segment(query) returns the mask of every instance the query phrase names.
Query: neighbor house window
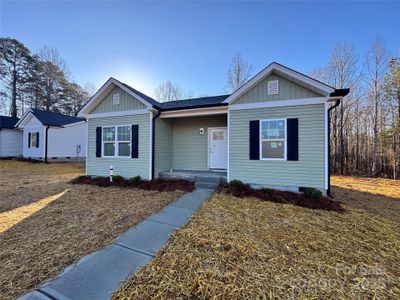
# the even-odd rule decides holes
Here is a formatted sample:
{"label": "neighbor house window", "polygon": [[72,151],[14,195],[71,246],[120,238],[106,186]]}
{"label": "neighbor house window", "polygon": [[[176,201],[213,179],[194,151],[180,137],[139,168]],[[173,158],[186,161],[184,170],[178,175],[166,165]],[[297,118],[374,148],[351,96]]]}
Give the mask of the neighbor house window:
{"label": "neighbor house window", "polygon": [[113,126],[111,127],[103,127],[103,156],[108,157],[129,157],[131,152],[131,126]]}
{"label": "neighbor house window", "polygon": [[260,147],[261,159],[286,159],[286,119],[275,119],[273,120],[261,120],[260,123]]}
{"label": "neighbor house window", "polygon": [[38,137],[39,133],[37,132],[33,132],[32,131],[31,136],[30,143],[31,141],[30,147],[33,148],[37,148],[38,146]]}

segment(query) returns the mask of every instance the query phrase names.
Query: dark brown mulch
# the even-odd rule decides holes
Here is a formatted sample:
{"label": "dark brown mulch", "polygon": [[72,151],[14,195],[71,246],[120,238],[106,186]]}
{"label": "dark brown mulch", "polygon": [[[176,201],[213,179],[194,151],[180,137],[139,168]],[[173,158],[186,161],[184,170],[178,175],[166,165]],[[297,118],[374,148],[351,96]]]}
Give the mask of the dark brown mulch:
{"label": "dark brown mulch", "polygon": [[253,189],[248,184],[244,184],[239,187],[228,184],[222,184],[219,189],[219,193],[220,192],[237,197],[241,198],[250,197],[255,197],[267,201],[275,202],[276,203],[291,204],[306,208],[322,210],[329,211],[333,211],[342,213],[346,211],[339,203],[332,200],[326,197],[313,198],[309,197],[302,193],[296,193],[292,192],[282,191],[271,189]]}
{"label": "dark brown mulch", "polygon": [[120,178],[113,179],[112,183],[108,177],[99,177],[81,176],[71,180],[71,184],[86,184],[98,186],[103,187],[113,187],[136,188],[151,191],[161,191],[166,192],[179,190],[187,192],[192,192],[195,188],[194,183],[186,180],[169,180],[157,179],[148,181],[144,180],[136,181],[132,180],[128,180]]}

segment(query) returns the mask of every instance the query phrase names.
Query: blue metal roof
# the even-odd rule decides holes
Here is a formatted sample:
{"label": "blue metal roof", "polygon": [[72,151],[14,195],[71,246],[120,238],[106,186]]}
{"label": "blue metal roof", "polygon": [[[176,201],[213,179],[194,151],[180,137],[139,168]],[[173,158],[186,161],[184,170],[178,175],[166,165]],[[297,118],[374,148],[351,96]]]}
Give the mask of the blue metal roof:
{"label": "blue metal roof", "polygon": [[0,116],[0,128],[7,128],[11,129],[15,127],[15,125],[19,120],[19,118],[12,117],[6,116]]}
{"label": "blue metal roof", "polygon": [[74,123],[85,121],[85,119],[71,116],[65,115],[58,113],[50,112],[37,109],[31,109],[32,114],[44,125],[55,126],[61,127],[62,126]]}

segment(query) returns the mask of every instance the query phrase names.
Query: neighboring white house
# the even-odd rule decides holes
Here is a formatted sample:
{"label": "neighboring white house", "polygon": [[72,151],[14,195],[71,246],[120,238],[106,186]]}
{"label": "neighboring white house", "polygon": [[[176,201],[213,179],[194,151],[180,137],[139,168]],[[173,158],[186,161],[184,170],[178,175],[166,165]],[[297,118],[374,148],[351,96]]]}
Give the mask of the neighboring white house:
{"label": "neighboring white house", "polygon": [[17,157],[22,155],[22,143],[23,135],[22,131],[15,128],[16,123],[20,120],[17,118],[4,116],[0,116],[0,157]]}
{"label": "neighboring white house", "polygon": [[86,137],[87,127],[85,119],[65,115],[57,113],[49,112],[36,109],[31,109],[17,122],[16,127],[23,130],[23,157],[48,161],[84,160],[86,156]]}

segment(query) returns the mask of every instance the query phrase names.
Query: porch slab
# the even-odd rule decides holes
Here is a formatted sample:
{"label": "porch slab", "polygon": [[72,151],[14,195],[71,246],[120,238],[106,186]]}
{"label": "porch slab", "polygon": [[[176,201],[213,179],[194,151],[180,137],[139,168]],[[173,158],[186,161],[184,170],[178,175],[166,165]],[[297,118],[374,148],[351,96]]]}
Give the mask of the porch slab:
{"label": "porch slab", "polygon": [[207,171],[185,170],[175,170],[165,171],[159,173],[159,177],[163,179],[183,179],[191,181],[203,180],[204,181],[208,180],[221,182],[219,181],[226,181],[227,177],[227,172],[225,171]]}

